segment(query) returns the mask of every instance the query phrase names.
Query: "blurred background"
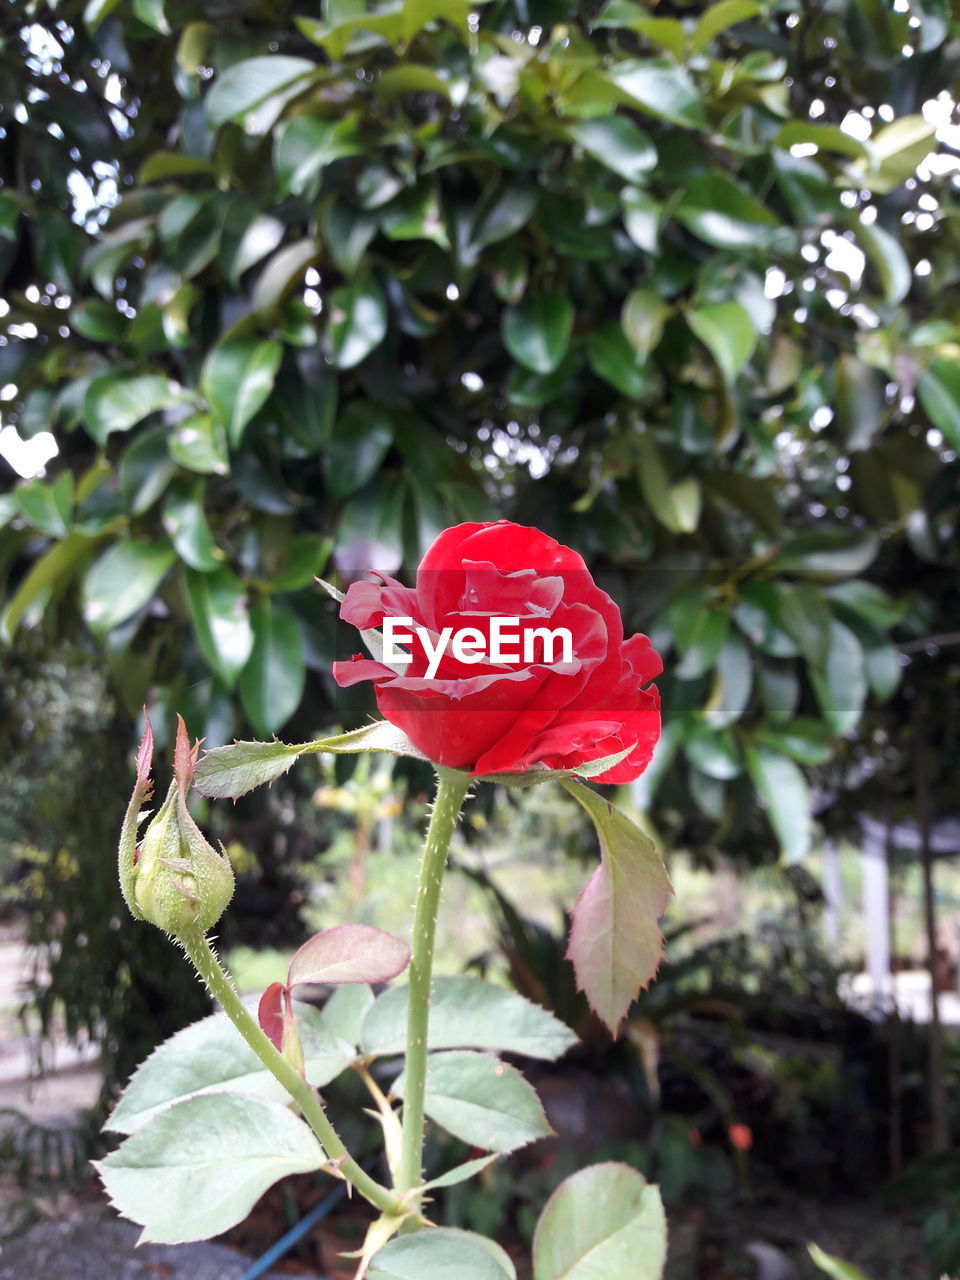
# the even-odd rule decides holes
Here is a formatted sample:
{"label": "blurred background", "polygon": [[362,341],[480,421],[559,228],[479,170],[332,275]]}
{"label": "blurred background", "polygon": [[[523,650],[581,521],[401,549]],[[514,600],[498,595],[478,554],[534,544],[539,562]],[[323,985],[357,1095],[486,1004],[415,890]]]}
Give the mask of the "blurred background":
{"label": "blurred background", "polygon": [[[666,919],[667,960],[615,1044],[587,1013],[564,957],[564,916],[594,864],[594,841],[573,801],[547,787],[513,794],[487,787],[469,811],[441,917],[440,971],[480,971],[556,1011],[583,1043],[538,1083],[558,1134],[447,1193],[440,1220],[494,1234],[522,1258],[542,1200],[576,1164],[623,1158],[659,1182],[671,1216],[670,1279],[813,1276],[809,1240],[880,1280],[960,1272],[960,895],[958,517],[960,513],[960,118],[956,109],[960,31],[950,0],[588,0],[334,0],[290,6],[282,0],[10,0],[0,19],[0,882],[0,1276],[33,1275],[55,1238],[60,1266],[131,1246],[101,1203],[87,1163],[105,1144],[98,1125],[133,1069],[157,1042],[207,1011],[203,993],[164,937],[123,912],[113,859],[145,704],[165,758],[176,711],[208,746],[258,734],[298,741],[362,722],[373,708],[363,689],[335,692],[336,610],[313,582],[374,566],[408,574],[438,531],[462,520],[517,519],[571,544],[663,656],[664,739],[645,777],[615,798],[658,836],[678,893]],[[240,884],[219,936],[243,991],[258,994],[309,932],[350,918],[404,933],[431,776],[410,761],[306,758],[291,775],[235,804],[198,802],[197,820],[229,850]],[[306,1178],[269,1192],[209,1274],[239,1276],[322,1201],[329,1186]],[[339,1204],[273,1264],[302,1275],[349,1276],[336,1253],[360,1240],[363,1209]],[[168,1274],[204,1275],[197,1253],[167,1251]],[[329,1100],[338,1119],[357,1109],[349,1092]]]}

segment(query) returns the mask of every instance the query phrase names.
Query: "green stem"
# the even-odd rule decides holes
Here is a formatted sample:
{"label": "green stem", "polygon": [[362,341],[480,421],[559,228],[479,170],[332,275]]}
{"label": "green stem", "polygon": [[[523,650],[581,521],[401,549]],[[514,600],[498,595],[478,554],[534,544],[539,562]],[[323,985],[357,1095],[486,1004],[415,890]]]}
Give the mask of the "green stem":
{"label": "green stem", "polygon": [[349,1154],[326,1114],[317,1092],[279,1052],[242,1002],[230,977],[222,967],[208,940],[201,932],[179,938],[187,955],[214,997],[254,1052],[295,1101],[316,1135],[330,1160],[335,1162],[340,1173],[371,1203],[385,1213],[394,1214],[401,1212],[399,1197],[372,1179]]}
{"label": "green stem", "polygon": [[419,873],[412,939],[412,952],[410,964],[402,1140],[397,1189],[413,1208],[417,1198],[409,1195],[421,1184],[428,1027],[436,924],[443,876],[450,844],[459,816],[462,803],[471,781],[467,774],[437,766],[438,786]]}

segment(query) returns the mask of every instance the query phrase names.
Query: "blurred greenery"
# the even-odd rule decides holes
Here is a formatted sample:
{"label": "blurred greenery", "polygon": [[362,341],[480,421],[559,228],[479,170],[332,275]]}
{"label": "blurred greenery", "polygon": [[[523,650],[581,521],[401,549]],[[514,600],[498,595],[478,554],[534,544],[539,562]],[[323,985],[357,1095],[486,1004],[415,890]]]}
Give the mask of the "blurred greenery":
{"label": "blurred greenery", "polygon": [[380,7],[330,0],[319,17],[242,0],[93,3],[34,4],[12,21],[0,54],[4,147],[0,165],[0,269],[5,310],[0,355],[4,419],[26,437],[50,429],[60,450],[42,479],[9,484],[0,499],[2,631],[13,642],[31,624],[99,646],[130,716],[151,699],[162,722],[177,708],[212,746],[239,731],[296,733],[364,713],[360,694],[332,709],[333,612],[312,584],[319,570],[410,567],[439,528],[463,518],[520,517],[581,548],[634,627],[646,627],[667,656],[665,745],[643,788],[662,825],[701,847],[800,859],[811,846],[809,773],[852,752],[846,737],[901,684],[896,644],[951,630],[960,434],[956,166],[949,127],[958,61],[956,30],[940,0],[890,7],[871,0],[737,0],[693,6],[512,0],[441,8],[416,0]]}

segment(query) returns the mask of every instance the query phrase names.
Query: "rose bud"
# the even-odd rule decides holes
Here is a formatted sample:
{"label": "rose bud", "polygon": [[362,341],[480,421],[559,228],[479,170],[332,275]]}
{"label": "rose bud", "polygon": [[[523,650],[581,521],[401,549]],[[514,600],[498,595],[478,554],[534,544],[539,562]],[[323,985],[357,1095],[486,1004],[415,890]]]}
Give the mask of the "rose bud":
{"label": "rose bud", "polygon": [[149,720],[137,757],[137,782],[124,820],[119,849],[120,880],[124,898],[135,917],[147,920],[175,936],[197,931],[206,932],[218,921],[234,893],[234,874],[228,859],[208,843],[187,810],[186,798],[196,765],[199,742],[191,750],[183,719],[179,716],[174,761],[174,778],[161,808],[147,827],[139,847],[135,841],[141,803],[149,797],[152,785],[149,777],[153,740]]}

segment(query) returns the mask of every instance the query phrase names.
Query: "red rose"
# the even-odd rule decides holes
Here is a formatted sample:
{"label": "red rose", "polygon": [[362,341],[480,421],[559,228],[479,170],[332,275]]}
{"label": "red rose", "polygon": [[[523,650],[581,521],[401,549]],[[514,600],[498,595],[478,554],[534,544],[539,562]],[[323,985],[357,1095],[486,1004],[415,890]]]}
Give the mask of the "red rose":
{"label": "red rose", "polygon": [[661,660],[643,634],[625,640],[619,607],[595,584],[581,556],[538,530],[503,521],[490,524],[461,524],[442,533],[426,553],[413,590],[384,575],[351,585],[341,605],[341,617],[359,629],[382,628],[385,618],[408,621],[387,624],[411,658],[401,670],[364,657],[334,664],[334,675],[341,687],[372,679],[380,711],[433,762],[479,775],[523,771],[537,764],[565,770],[630,749],[628,756],[595,779],[604,783],[625,783],[637,777],[648,764],[661,730],[657,689],[644,687],[663,670]]}

